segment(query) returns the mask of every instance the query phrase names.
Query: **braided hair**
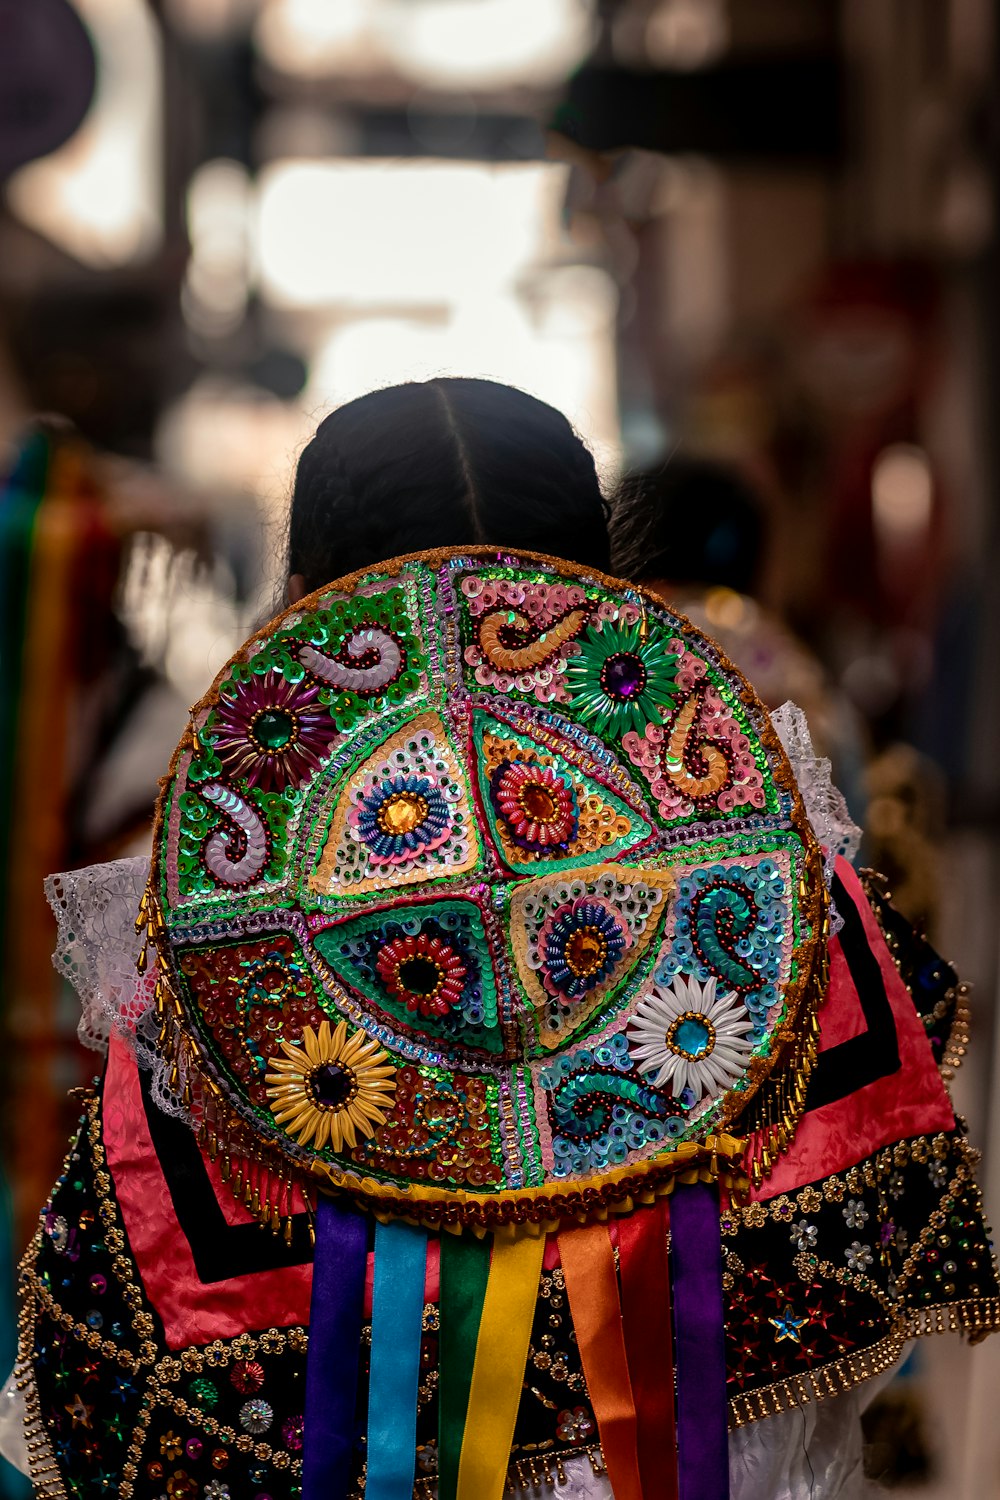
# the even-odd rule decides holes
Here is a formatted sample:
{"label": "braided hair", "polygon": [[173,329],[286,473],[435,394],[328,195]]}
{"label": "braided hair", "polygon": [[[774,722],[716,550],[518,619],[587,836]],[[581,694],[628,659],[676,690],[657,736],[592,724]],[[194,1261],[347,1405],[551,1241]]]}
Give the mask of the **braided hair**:
{"label": "braided hair", "polygon": [[288,527],[287,574],[302,574],[307,592],[334,578],[409,551],[480,543],[512,550],[533,549],[606,571],[609,565],[607,514],[592,455],[560,412],[520,390],[484,379],[439,378],[372,391],[327,415],[299,457]]}

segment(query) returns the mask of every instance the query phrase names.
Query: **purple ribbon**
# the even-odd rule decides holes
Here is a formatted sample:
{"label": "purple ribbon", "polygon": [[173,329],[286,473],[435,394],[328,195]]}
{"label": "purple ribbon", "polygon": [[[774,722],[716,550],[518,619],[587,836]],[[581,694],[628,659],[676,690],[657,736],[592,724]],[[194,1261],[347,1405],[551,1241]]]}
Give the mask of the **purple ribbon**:
{"label": "purple ribbon", "polygon": [[318,1199],[306,1378],[302,1500],[343,1500],[348,1491],[354,1455],[357,1421],[358,1371],[363,1320],[369,1220],[336,1199],[320,1194]]}
{"label": "purple ribbon", "polygon": [[698,1183],[678,1186],[671,1199],[670,1219],[677,1376],[677,1417],[679,1500],[729,1500],[728,1433],[721,1234],[717,1186]]}

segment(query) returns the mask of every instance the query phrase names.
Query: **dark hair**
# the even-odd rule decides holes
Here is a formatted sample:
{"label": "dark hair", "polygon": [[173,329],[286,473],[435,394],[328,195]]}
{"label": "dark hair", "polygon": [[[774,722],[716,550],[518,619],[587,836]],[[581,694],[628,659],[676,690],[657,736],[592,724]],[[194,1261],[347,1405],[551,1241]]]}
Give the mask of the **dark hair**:
{"label": "dark hair", "polygon": [[723,585],[752,595],[756,587],[766,538],[766,523],[760,498],[738,472],[716,461],[676,455],[661,468],[625,481],[612,523],[612,551],[614,572],[633,581],[660,578],[673,582]]}
{"label": "dark hair", "polygon": [[409,551],[479,543],[513,550],[532,549],[606,571],[611,561],[606,512],[592,455],[560,412],[520,390],[480,378],[440,378],[374,390],[326,416],[299,458],[289,520],[287,573],[303,575],[309,591],[332,579]]}

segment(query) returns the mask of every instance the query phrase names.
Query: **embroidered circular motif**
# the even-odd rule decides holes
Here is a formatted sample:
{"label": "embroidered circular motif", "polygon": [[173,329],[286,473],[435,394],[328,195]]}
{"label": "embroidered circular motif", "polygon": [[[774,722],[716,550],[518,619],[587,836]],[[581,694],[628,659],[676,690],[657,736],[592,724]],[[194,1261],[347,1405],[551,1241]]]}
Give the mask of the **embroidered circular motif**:
{"label": "embroidered circular motif", "polygon": [[[825,981],[826,901],[820,854],[771,722],[744,680],[690,624],[638,590],[552,561],[479,550],[403,558],[314,593],[247,643],[196,708],[161,795],[146,915],[157,952],[161,1043],[210,1143],[238,1146],[287,1185],[313,1177],[426,1224],[543,1221],[623,1206],[711,1154],[739,1147],[730,1134],[775,1131],[796,1111],[815,1050],[814,1008]],[[241,1421],[254,1432],[271,1416],[251,1400]]]}

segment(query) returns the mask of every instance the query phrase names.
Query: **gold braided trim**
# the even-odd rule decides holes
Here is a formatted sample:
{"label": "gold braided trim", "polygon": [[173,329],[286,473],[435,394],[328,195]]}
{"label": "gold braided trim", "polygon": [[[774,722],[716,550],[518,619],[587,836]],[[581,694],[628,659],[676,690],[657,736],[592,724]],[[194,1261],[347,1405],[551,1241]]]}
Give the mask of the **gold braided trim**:
{"label": "gold braided trim", "polygon": [[912,1310],[907,1316],[907,1337],[917,1337],[952,1332],[959,1332],[967,1335],[972,1343],[977,1343],[1000,1328],[1000,1297],[972,1298]]}
{"label": "gold braided trim", "polygon": [[[594,1475],[605,1475],[607,1471],[600,1446],[596,1445],[553,1453],[540,1452],[536,1455],[519,1459],[508,1468],[504,1489],[507,1493],[536,1490],[542,1485],[566,1484],[565,1462],[587,1457]],[[435,1500],[438,1490],[437,1477],[418,1477],[413,1488],[415,1500]]]}
{"label": "gold braided trim", "polygon": [[[936,1019],[943,1019],[946,1011],[939,1011],[937,1007],[954,1003],[954,1008],[951,1025],[939,1068],[942,1079],[947,1084],[952,1082],[967,1053],[970,1036],[971,1012],[969,1002],[972,986],[961,980],[955,987],[947,991],[943,1001],[939,1001],[934,1013]],[[860,880],[895,967],[903,978],[898,953],[898,941],[894,933],[886,929],[882,919],[880,904],[873,896],[892,903],[892,894],[887,877],[873,868],[865,867],[859,871]],[[946,960],[948,967],[955,971],[956,965]]]}
{"label": "gold braided trim", "polygon": [[729,1401],[729,1426],[733,1428],[832,1396],[843,1394],[890,1368],[900,1357],[907,1342],[918,1337],[954,1332],[964,1333],[975,1344],[1000,1328],[1000,1298],[972,1298],[953,1303],[936,1305],[904,1313],[898,1327],[867,1348],[846,1353],[831,1363],[783,1379],[760,1389],[744,1393]]}
{"label": "gold braided trim", "polygon": [[729,1402],[729,1426],[735,1428],[816,1401],[844,1393],[891,1367],[899,1358],[908,1336],[905,1332],[891,1332],[867,1349],[846,1353],[833,1362],[807,1372],[801,1372],[754,1391],[744,1393]]}
{"label": "gold braided trim", "polygon": [[33,1364],[36,1305],[33,1289],[24,1279],[29,1260],[37,1254],[40,1247],[41,1229],[35,1231],[21,1264],[21,1304],[18,1321],[18,1351],[14,1371],[15,1383],[25,1405],[24,1431],[31,1482],[36,1500],[67,1500],[67,1495],[41,1411]]}
{"label": "gold braided trim", "polygon": [[943,1080],[947,1083],[953,1081],[955,1074],[962,1064],[967,1053],[970,1037],[971,1012],[969,1001],[971,986],[963,980],[957,987],[955,993],[955,1008],[947,1043],[941,1060],[940,1069]]}

